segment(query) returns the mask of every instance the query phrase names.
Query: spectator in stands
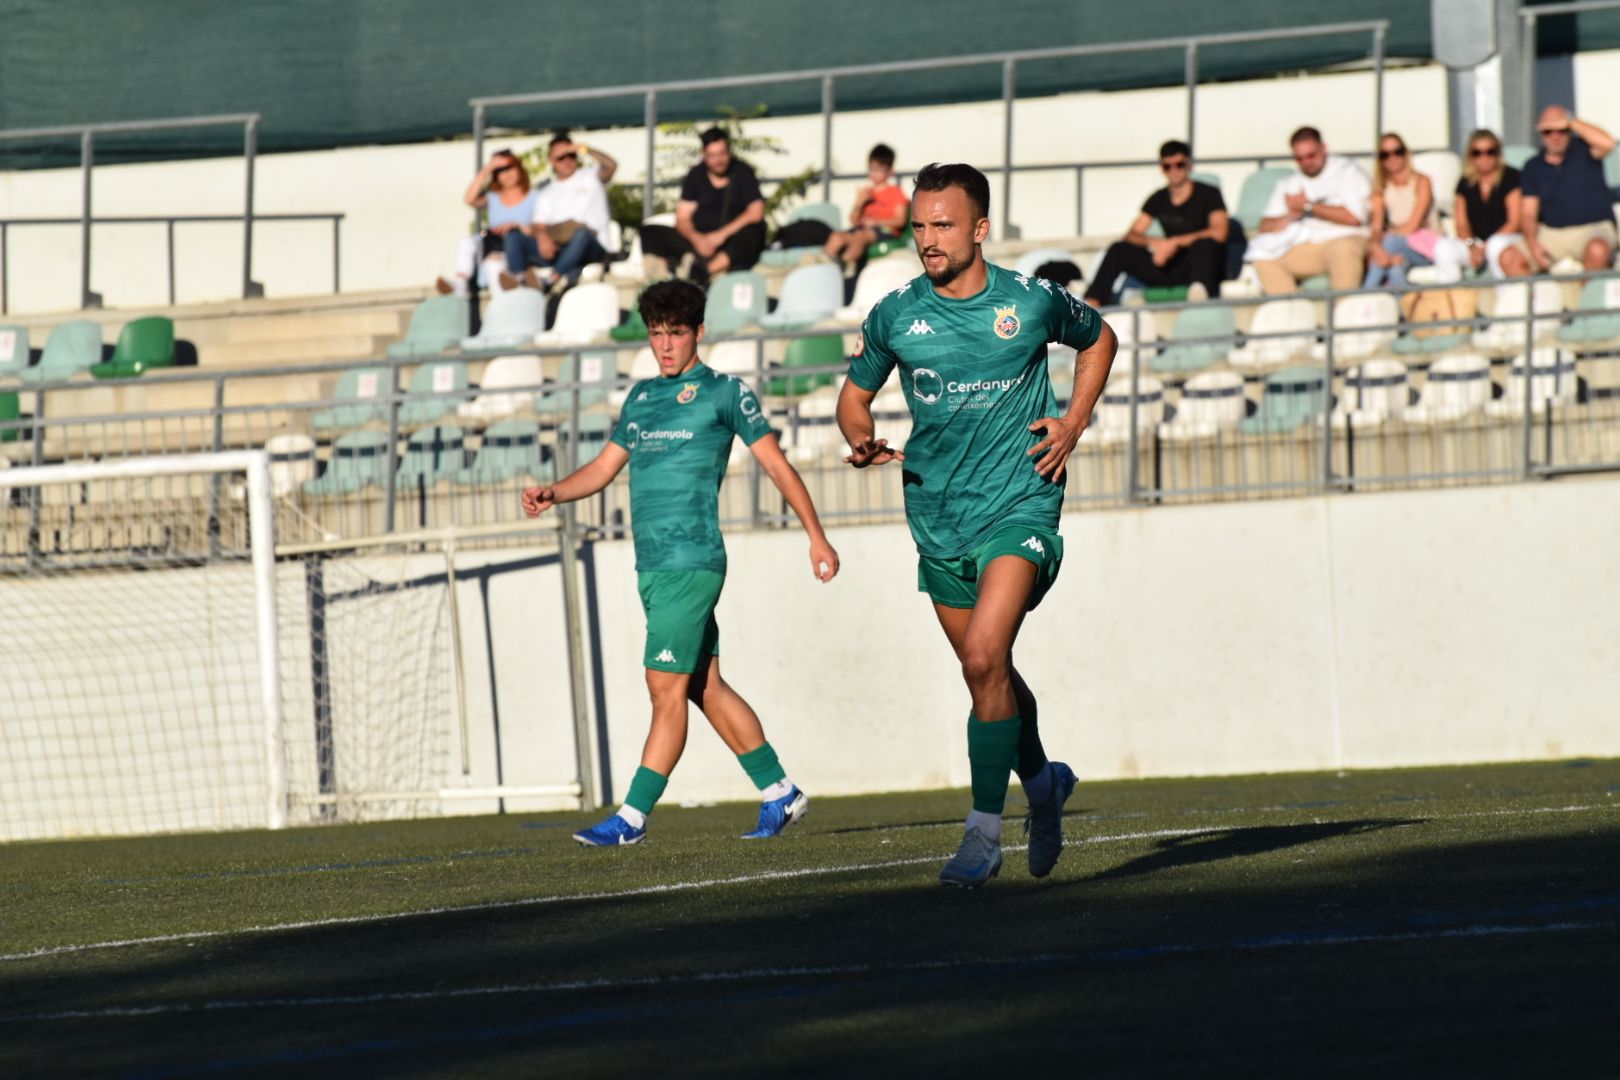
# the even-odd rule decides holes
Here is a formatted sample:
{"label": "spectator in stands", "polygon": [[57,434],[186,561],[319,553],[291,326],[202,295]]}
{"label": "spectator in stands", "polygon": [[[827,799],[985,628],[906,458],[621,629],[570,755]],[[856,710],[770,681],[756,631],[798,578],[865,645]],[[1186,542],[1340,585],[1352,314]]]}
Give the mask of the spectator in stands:
{"label": "spectator in stands", "polygon": [[1361,282],[1371,187],[1367,174],[1350,159],[1330,154],[1317,129],[1306,126],[1296,130],[1289,140],[1298,171],[1278,183],[1263,214],[1259,235],[1251,239],[1246,257],[1253,265],[1267,294],[1296,293],[1301,279],[1327,272],[1333,289],[1353,289]]}
{"label": "spectator in stands", "polygon": [[[1168,185],[1150,195],[1123,240],[1109,246],[1084,297],[1090,305],[1100,308],[1116,303],[1115,283],[1123,272],[1150,286],[1182,285],[1201,286],[1207,297],[1219,297],[1229,228],[1229,216],[1219,189],[1191,179],[1192,160],[1189,144],[1174,140],[1165,142],[1159,149],[1160,166]],[[1147,231],[1155,219],[1161,226],[1164,237],[1150,237]]]}
{"label": "spectator in stands", "polygon": [[894,178],[894,150],[880,142],[870,150],[868,161],[868,184],[860,188],[856,195],[850,221],[852,228],[832,233],[823,248],[828,256],[853,268],[863,261],[868,246],[880,240],[898,238],[910,224],[911,201]]}
{"label": "spectator in stands", "polygon": [[1514,277],[1550,269],[1555,262],[1566,257],[1580,262],[1586,271],[1608,269],[1618,243],[1611,193],[1604,180],[1602,160],[1615,146],[1617,141],[1601,128],[1571,116],[1565,107],[1554,105],[1543,111],[1537,124],[1544,151],[1527,161],[1521,173],[1521,226],[1529,258],[1511,248],[1503,252],[1501,263],[1505,273]]}
{"label": "spectator in stands", "polygon": [[766,240],[764,199],[753,168],[733,156],[728,135],[717,126],[701,133],[702,160],[684,179],[677,208],[676,227],[642,226],[643,252],[663,257],[677,274],[700,280],[732,270],[748,269],[758,261]]}
{"label": "spectator in stands", "polygon": [[503,149],[492,155],[467,188],[464,199],[468,206],[486,211],[487,225],[484,231],[464,238],[459,246],[454,279],[439,278],[435,284],[441,294],[464,295],[482,257],[502,253],[507,235],[527,228],[533,216],[536,195],[531,189],[530,177],[513,151]]}
{"label": "spectator in stands", "polygon": [[[548,160],[554,176],[538,189],[532,223],[506,234],[509,275],[523,274],[527,285],[537,288],[550,285],[573,286],[586,264],[603,260],[608,255],[601,242],[608,229],[610,217],[606,186],[616,171],[618,162],[606,153],[573,141],[567,132],[559,132],[548,144]],[[582,164],[581,154],[588,154],[593,160],[589,167]],[[517,285],[515,280],[502,280],[508,288]]]}
{"label": "spectator in stands", "polygon": [[1362,287],[1371,288],[1384,284],[1396,287],[1405,286],[1407,267],[1434,265],[1439,234],[1432,179],[1414,169],[1408,148],[1399,135],[1387,132],[1380,138],[1374,173],[1374,190],[1370,201],[1371,233],[1367,248],[1368,264]]}
{"label": "spectator in stands", "polygon": [[1521,199],[1519,170],[1505,164],[1500,140],[1493,132],[1481,128],[1470,135],[1462,176],[1456,187],[1454,209],[1456,241],[1464,247],[1463,256],[1473,270],[1487,269],[1495,276],[1503,276],[1502,257],[1510,249],[1516,250],[1519,261],[1528,273],[1529,253],[1520,231]]}

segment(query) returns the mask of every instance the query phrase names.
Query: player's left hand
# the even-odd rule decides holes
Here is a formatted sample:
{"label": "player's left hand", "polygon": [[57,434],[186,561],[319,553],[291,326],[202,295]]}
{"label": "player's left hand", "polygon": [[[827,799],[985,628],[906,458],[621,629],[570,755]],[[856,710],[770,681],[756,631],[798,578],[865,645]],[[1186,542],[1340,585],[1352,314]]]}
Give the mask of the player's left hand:
{"label": "player's left hand", "polygon": [[1037,471],[1043,477],[1057,481],[1064,477],[1067,459],[1073,452],[1086,425],[1083,420],[1060,417],[1045,417],[1031,424],[1028,429],[1033,433],[1045,432],[1044,437],[1027,451],[1026,456],[1037,457],[1034,463]]}
{"label": "player's left hand", "polygon": [[825,539],[810,541],[810,558],[814,576],[823,583],[827,582],[837,575],[840,566],[838,554]]}

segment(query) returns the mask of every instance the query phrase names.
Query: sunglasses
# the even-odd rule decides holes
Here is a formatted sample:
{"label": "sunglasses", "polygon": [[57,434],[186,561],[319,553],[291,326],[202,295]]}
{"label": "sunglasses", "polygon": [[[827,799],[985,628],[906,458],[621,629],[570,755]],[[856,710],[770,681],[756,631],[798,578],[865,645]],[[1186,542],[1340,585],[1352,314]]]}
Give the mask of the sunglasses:
{"label": "sunglasses", "polygon": [[1538,133],[1542,136],[1561,135],[1565,135],[1569,134],[1568,130],[1563,128],[1539,128]]}
{"label": "sunglasses", "polygon": [[1489,147],[1479,147],[1469,149],[1469,156],[1475,158],[1493,158],[1499,155],[1500,151],[1499,148]]}
{"label": "sunglasses", "polygon": [[1190,168],[1190,161],[1184,160],[1161,161],[1160,165],[1161,171],[1168,172],[1174,170],[1184,170]]}
{"label": "sunglasses", "polygon": [[496,167],[494,171],[496,173],[503,172],[509,169],[518,168],[517,163],[511,162],[507,162]]}
{"label": "sunglasses", "polygon": [[1381,150],[1378,155],[1381,160],[1387,160],[1406,156],[1407,152],[1406,148],[1400,148],[1396,149]]}
{"label": "sunglasses", "polygon": [[577,160],[577,154],[571,152],[551,157],[550,160],[553,164],[559,163],[570,159]]}

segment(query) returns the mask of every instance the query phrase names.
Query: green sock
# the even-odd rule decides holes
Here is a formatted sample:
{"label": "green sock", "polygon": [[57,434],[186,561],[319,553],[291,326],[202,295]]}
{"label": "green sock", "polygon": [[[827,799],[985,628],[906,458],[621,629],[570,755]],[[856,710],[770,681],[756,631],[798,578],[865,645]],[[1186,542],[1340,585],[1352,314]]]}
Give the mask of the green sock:
{"label": "green sock", "polygon": [[785,778],[785,773],[771,744],[767,741],[757,748],[737,756],[739,762],[757,789],[762,791]]}
{"label": "green sock", "polygon": [[634,776],[627,794],[623,802],[645,815],[650,814],[653,808],[662,795],[668,782],[667,777],[645,766],[640,766]]}
{"label": "green sock", "polygon": [[995,722],[982,722],[970,713],[968,725],[968,749],[972,781],[973,809],[978,812],[998,815],[1003,811],[1011,773],[1018,759],[1020,724],[1018,716]]}

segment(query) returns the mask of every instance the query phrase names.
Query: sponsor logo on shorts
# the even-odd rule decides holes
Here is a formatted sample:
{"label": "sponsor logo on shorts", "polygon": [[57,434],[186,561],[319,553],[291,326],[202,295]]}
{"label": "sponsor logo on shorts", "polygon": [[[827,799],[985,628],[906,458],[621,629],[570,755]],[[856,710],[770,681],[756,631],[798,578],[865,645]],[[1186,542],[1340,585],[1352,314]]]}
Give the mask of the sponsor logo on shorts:
{"label": "sponsor logo on shorts", "polygon": [[1016,305],[1008,307],[995,309],[995,320],[993,324],[994,331],[998,337],[1009,340],[1017,336],[1021,325],[1016,313]]}
{"label": "sponsor logo on shorts", "polygon": [[671,651],[666,648],[661,651],[655,658],[655,662],[672,664],[677,662],[675,657]]}
{"label": "sponsor logo on shorts", "polygon": [[1032,535],[1019,546],[1028,548],[1044,557],[1045,553],[1044,546],[1038,537]]}

